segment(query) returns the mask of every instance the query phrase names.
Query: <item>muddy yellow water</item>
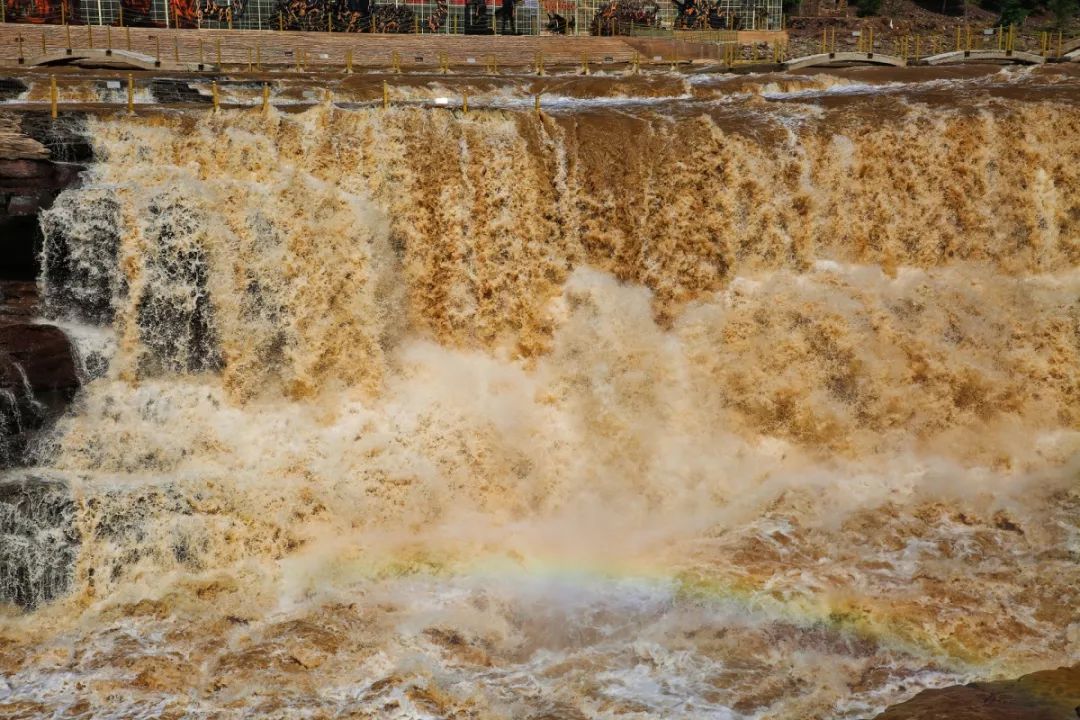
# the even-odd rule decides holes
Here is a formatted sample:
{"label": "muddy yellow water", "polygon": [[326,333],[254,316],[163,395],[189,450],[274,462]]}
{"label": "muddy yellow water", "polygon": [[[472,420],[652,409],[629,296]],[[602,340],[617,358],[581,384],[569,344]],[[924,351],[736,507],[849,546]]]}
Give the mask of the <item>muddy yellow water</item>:
{"label": "muddy yellow water", "polygon": [[[431,105],[450,93],[434,81],[395,88],[400,104],[382,111],[363,84],[290,111],[184,109],[123,116],[97,112],[85,122],[97,160],[46,214],[42,289],[48,316],[62,318],[96,371],[43,450],[37,472],[72,486],[81,541],[69,594],[28,614],[11,610],[0,624],[0,713],[7,717],[706,718],[863,718],[926,687],[1037,670],[1080,661],[1080,77],[1048,68],[888,76],[879,74],[637,79],[665,89],[637,94],[548,90],[538,116],[531,79],[474,88],[469,114]],[[257,104],[255,85],[228,98]]]}

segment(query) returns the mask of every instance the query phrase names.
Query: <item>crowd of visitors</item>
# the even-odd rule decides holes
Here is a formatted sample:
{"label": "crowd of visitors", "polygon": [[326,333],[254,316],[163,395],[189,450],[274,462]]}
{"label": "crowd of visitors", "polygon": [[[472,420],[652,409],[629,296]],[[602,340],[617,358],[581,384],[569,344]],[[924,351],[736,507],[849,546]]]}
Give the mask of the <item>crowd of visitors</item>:
{"label": "crowd of visitors", "polygon": [[398,33],[410,33],[417,29],[415,12],[407,5],[375,4],[368,0],[282,0],[278,7],[280,22],[286,29],[316,31]]}
{"label": "crowd of visitors", "polygon": [[630,34],[635,27],[651,27],[659,25],[660,6],[652,0],[609,0],[598,8],[591,21],[590,32],[594,35],[621,35]]}
{"label": "crowd of visitors", "polygon": [[678,13],[675,22],[676,28],[689,30],[700,29],[740,29],[741,24],[739,15],[722,6],[717,0],[672,0]]}

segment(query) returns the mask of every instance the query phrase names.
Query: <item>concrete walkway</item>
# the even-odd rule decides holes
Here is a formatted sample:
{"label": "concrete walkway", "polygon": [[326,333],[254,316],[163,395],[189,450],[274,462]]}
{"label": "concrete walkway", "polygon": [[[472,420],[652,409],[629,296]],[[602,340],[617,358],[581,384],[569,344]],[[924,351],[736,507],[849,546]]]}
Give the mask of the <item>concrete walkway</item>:
{"label": "concrete walkway", "polygon": [[192,63],[179,63],[163,58],[159,61],[153,56],[125,50],[89,49],[77,49],[69,52],[65,50],[48,54],[34,56],[23,60],[26,67],[65,65],[124,67],[132,69],[147,70],[181,71],[192,72],[216,69],[209,65],[200,65]]}
{"label": "concrete walkway", "polygon": [[981,50],[963,50],[943,53],[924,58],[923,63],[930,65],[939,65],[990,62],[1002,62],[1032,65],[1042,64],[1046,62],[1045,58],[1037,54],[1021,51]]}
{"label": "concrete walkway", "polygon": [[898,67],[905,67],[908,63],[904,58],[878,53],[848,52],[834,52],[806,56],[786,61],[784,65],[789,70],[794,70],[813,67],[823,67],[845,65],[856,63],[860,63]]}

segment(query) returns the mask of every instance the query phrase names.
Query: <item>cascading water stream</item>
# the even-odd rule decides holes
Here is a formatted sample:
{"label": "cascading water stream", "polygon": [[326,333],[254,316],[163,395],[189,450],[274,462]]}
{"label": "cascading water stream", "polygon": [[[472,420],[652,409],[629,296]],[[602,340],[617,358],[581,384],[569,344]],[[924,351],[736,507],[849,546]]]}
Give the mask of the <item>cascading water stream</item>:
{"label": "cascading water stream", "polygon": [[668,115],[662,106],[554,112],[336,109],[325,105],[295,113],[162,114],[89,120],[96,162],[44,215],[43,308],[94,341],[89,383],[52,432],[37,476],[56,495],[44,521],[70,572],[36,611],[3,618],[5,701],[31,712],[78,707],[96,717],[233,716],[727,718],[864,717],[922,687],[1076,661],[1080,652],[1077,456],[1080,412],[1080,112],[1062,99],[1008,103],[988,97],[975,111],[909,102],[896,88],[865,103],[708,103]]}

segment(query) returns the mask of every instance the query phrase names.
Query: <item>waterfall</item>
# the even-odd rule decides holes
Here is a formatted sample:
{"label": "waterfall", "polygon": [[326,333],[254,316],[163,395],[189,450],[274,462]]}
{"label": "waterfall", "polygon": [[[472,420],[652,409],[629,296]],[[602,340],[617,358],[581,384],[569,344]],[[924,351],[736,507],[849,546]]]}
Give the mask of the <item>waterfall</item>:
{"label": "waterfall", "polygon": [[[1080,412],[1080,112],[1068,97],[935,106],[883,93],[872,102],[800,103],[801,88],[767,88],[794,97],[766,105],[761,94],[679,110],[642,102],[608,112],[341,108],[325,104],[297,112],[179,112],[88,120],[95,161],[43,216],[42,299],[48,318],[76,325],[97,342],[77,404],[51,431],[43,467],[0,484],[32,509],[0,513],[0,532],[33,540],[6,544],[0,593],[36,611],[4,617],[0,632],[26,655],[5,670],[17,695],[53,709],[82,697],[98,717],[185,712],[290,716],[383,708],[386,717],[865,717],[914,689],[1076,660]],[[11,573],[34,573],[33,599],[3,590]]]}

